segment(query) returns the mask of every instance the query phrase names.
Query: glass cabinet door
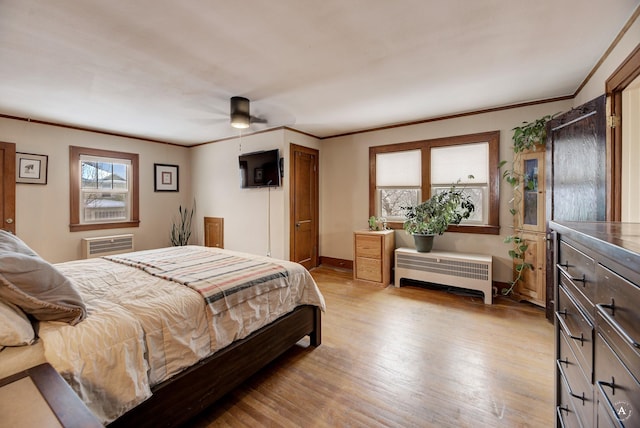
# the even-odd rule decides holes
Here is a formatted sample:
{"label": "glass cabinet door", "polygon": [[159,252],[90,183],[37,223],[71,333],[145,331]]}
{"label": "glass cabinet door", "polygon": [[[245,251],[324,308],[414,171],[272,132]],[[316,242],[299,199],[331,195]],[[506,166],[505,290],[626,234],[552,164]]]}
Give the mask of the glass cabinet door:
{"label": "glass cabinet door", "polygon": [[544,182],[543,157],[544,153],[539,152],[523,155],[521,168],[522,174],[522,188],[521,186],[522,196],[520,218],[521,224],[523,229],[543,231],[544,225],[543,196]]}

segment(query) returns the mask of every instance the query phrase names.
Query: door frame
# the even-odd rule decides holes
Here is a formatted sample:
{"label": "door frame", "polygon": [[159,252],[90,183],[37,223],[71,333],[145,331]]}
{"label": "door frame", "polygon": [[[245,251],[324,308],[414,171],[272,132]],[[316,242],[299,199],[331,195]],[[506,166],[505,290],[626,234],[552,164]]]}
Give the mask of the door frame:
{"label": "door frame", "polygon": [[[3,175],[2,204],[2,217],[0,220],[2,223],[2,229],[9,231],[16,234],[16,219],[15,215],[16,201],[16,143],[0,142],[0,148],[4,149],[3,166],[2,171]],[[7,223],[8,218],[12,221]]]}
{"label": "door frame", "polygon": [[611,208],[608,212],[608,220],[615,221],[620,221],[622,208],[621,199],[622,177],[622,122],[623,118],[622,105],[622,93],[631,82],[640,75],[640,43],[611,75],[605,83],[608,111],[607,116],[611,117],[615,126],[608,126],[606,135],[608,151],[608,182],[607,186],[608,198],[608,204]]}
{"label": "door frame", "polygon": [[303,152],[314,155],[316,160],[315,165],[316,173],[312,175],[314,178],[314,206],[313,214],[315,218],[313,234],[313,243],[314,249],[312,259],[312,267],[319,267],[319,150],[291,143],[290,142],[289,153],[290,164],[289,167],[289,200],[290,204],[289,215],[290,235],[289,246],[290,250],[289,259],[294,261],[295,247],[295,195],[296,185],[293,172],[296,165],[295,151]]}

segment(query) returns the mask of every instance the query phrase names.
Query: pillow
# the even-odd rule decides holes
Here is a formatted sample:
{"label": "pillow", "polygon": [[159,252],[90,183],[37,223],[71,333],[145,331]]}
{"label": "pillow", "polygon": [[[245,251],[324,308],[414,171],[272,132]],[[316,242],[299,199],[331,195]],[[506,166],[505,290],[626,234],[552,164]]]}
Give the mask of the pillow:
{"label": "pillow", "polygon": [[69,279],[68,279],[52,265],[41,258],[23,242],[19,238],[4,230],[0,230],[0,298],[17,306],[40,321],[62,321],[74,325],[86,318],[86,309],[81,297]]}
{"label": "pillow", "polygon": [[34,331],[30,321],[24,313],[16,306],[10,303],[0,302],[0,347],[7,346],[20,346],[32,344],[35,339]]}

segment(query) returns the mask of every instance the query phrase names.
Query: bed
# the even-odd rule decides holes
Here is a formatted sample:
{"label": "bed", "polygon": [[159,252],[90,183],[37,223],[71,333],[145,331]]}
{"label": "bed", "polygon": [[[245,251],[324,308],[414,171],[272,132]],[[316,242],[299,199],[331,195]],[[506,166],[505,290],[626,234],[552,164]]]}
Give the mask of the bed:
{"label": "bed", "polygon": [[[0,370],[0,378],[46,360],[56,369],[95,415],[105,424],[112,426],[174,426],[184,422],[211,404],[306,336],[312,346],[319,346],[321,339],[320,313],[325,309],[324,299],[309,273],[299,264],[214,248],[191,246],[165,248],[51,265],[45,262],[15,236],[0,231],[0,320],[3,326],[0,330]],[[8,333],[6,326],[16,328]]]}

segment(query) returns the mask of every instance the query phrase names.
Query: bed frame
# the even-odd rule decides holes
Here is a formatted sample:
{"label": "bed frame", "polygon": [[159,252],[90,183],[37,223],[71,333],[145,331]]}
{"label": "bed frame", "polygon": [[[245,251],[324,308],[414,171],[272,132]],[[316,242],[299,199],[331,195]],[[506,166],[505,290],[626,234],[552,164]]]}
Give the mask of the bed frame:
{"label": "bed frame", "polygon": [[319,346],[321,342],[321,312],[318,307],[305,305],[278,319],[247,337],[230,345],[175,376],[152,388],[153,396],[108,425],[110,427],[173,427],[184,423],[212,404],[283,353],[305,336],[310,335],[310,346]]}

